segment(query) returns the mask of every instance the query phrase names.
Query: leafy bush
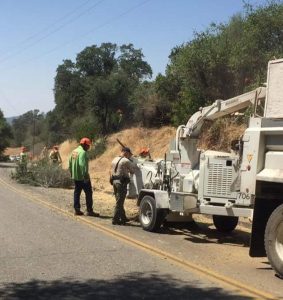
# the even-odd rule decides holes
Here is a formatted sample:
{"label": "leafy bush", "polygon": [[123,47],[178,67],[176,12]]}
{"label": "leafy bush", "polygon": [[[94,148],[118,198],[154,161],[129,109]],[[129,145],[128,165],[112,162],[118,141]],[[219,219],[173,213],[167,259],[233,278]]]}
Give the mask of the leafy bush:
{"label": "leafy bush", "polygon": [[83,137],[87,137],[91,139],[94,139],[97,134],[101,129],[96,119],[88,115],[87,116],[74,119],[70,128],[72,138],[73,137],[78,141]]}
{"label": "leafy bush", "polygon": [[94,142],[94,147],[89,150],[88,153],[89,159],[94,159],[96,158],[105,152],[106,148],[106,137],[102,137],[102,138],[97,139],[95,143]]}
{"label": "leafy bush", "polygon": [[45,160],[40,160],[34,163],[29,163],[28,165],[18,164],[16,168],[15,172],[12,173],[12,178],[19,182],[19,183],[28,184],[35,186],[53,187],[60,188],[72,188],[73,182],[68,171],[63,169],[60,165],[51,164]]}
{"label": "leafy bush", "polygon": [[7,162],[9,161],[9,156],[7,155],[0,154],[0,161]]}

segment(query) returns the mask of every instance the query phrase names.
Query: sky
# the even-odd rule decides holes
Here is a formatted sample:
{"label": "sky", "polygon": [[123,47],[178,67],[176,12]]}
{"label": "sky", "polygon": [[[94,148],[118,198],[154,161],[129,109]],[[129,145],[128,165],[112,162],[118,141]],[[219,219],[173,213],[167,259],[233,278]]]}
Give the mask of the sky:
{"label": "sky", "polygon": [[[76,60],[76,55],[86,47],[107,42],[115,43],[119,45],[132,43],[136,49],[141,49],[144,55],[144,59],[151,65],[153,72],[153,78],[159,73],[164,74],[170,53],[173,48],[194,39],[194,32],[204,31],[212,22],[219,23],[227,23],[232,16],[243,11],[243,0],[237,0],[23,0],[0,0],[0,108],[6,118],[21,115],[31,110],[37,109],[45,113],[55,108],[53,89],[57,67],[66,59]],[[267,0],[248,0],[251,5],[260,5],[265,4]]]}

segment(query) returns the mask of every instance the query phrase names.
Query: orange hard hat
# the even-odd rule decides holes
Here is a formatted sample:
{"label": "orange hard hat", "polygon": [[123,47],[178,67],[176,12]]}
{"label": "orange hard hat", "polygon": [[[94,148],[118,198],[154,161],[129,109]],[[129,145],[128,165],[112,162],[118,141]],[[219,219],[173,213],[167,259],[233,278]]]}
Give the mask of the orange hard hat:
{"label": "orange hard hat", "polygon": [[140,150],[140,154],[148,154],[150,149],[148,148],[143,148]]}
{"label": "orange hard hat", "polygon": [[83,145],[85,144],[90,146],[91,144],[91,140],[88,138],[85,137],[80,140],[80,144]]}

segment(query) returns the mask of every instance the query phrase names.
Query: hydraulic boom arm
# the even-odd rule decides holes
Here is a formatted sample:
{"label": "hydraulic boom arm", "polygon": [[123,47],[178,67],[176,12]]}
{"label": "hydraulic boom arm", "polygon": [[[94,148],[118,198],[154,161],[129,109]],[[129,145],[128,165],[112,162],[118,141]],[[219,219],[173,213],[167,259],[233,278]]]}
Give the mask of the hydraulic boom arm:
{"label": "hydraulic boom arm", "polygon": [[184,128],[182,136],[184,137],[188,136],[193,137],[198,137],[200,133],[203,124],[205,120],[213,120],[218,118],[238,111],[247,107],[252,104],[255,108],[260,99],[265,99],[266,91],[265,87],[260,87],[252,91],[226,100],[216,100],[212,105],[199,109],[199,111],[192,115],[185,127],[182,126],[183,130]]}

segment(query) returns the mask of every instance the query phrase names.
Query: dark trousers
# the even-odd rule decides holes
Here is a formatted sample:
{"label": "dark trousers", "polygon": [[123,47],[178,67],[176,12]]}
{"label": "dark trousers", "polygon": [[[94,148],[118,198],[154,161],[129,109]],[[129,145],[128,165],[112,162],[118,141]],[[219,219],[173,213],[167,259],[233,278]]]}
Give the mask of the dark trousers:
{"label": "dark trousers", "polygon": [[83,190],[85,194],[86,203],[87,211],[92,211],[93,209],[93,201],[92,194],[93,194],[92,190],[91,181],[76,181],[75,179],[74,184],[75,182],[74,197],[74,209],[76,210],[80,210],[80,199],[81,191]]}
{"label": "dark trousers", "polygon": [[25,162],[20,162],[19,165],[19,170],[22,175],[27,173],[27,163]]}
{"label": "dark trousers", "polygon": [[122,184],[118,182],[113,184],[115,198],[116,200],[116,204],[114,212],[113,220],[116,221],[124,221],[126,220],[126,216],[124,208],[124,202],[126,197],[127,191],[127,184]]}

